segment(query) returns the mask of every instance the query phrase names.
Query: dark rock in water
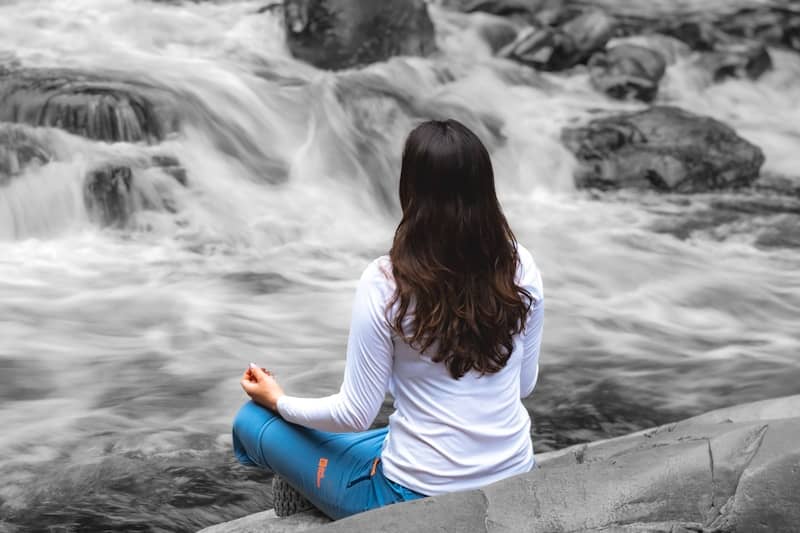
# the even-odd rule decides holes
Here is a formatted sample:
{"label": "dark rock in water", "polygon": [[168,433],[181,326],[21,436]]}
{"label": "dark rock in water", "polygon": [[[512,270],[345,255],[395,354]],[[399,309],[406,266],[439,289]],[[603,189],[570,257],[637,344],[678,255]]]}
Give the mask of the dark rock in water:
{"label": "dark rock in water", "polygon": [[11,124],[0,123],[0,185],[4,184],[13,177],[21,173],[23,169],[31,165],[42,165],[48,163],[51,159],[51,155],[44,144],[38,139],[30,134],[29,130],[25,127]]}
{"label": "dark rock in water", "polygon": [[633,98],[648,102],[652,101],[658,92],[659,84],[666,71],[666,60],[660,52],[642,46],[624,43],[614,46],[606,51],[595,54],[589,61],[589,67],[592,84],[597,89],[616,99],[626,99]]}
{"label": "dark rock in water", "polygon": [[129,167],[121,166],[109,166],[89,171],[84,184],[84,201],[91,219],[103,226],[123,226],[129,219],[134,209],[131,193],[133,174]]}
{"label": "dark rock in water", "polygon": [[595,52],[602,49],[611,37],[614,30],[614,20],[603,12],[598,10],[591,10],[581,14],[558,27],[542,26],[533,28],[521,34],[515,42],[503,51],[502,55],[541,70],[556,71],[567,69],[585,61]]}
{"label": "dark rock in water", "polygon": [[741,40],[741,41],[720,42],[715,45],[714,51],[704,54],[700,59],[700,64],[711,73],[714,81],[721,81],[727,78],[745,78],[756,79],[772,68],[772,60],[766,47],[762,42]]}
{"label": "dark rock in water", "polygon": [[334,70],[354,67],[385,60],[396,55],[428,55],[436,50],[433,24],[430,18],[424,0],[284,0],[284,14],[289,48],[293,56],[320,68]]}
{"label": "dark rock in water", "polygon": [[784,47],[800,52],[800,5],[796,5],[755,7],[742,9],[721,19],[717,24],[720,30],[730,35],[762,41],[770,45]]}
{"label": "dark rock in water", "polygon": [[153,143],[161,140],[169,133],[177,129],[177,119],[166,95],[151,87],[129,83],[109,81],[71,71],[37,70],[10,70],[0,75],[0,121],[21,123],[37,126],[56,127],[92,139],[113,142],[140,142]]}
{"label": "dark rock in water", "polygon": [[620,32],[625,35],[658,33],[668,35],[683,41],[692,49],[701,52],[710,52],[700,62],[711,71],[714,79],[718,80],[733,76],[756,78],[772,67],[767,46],[783,47],[800,51],[800,5],[779,6],[773,3],[762,6],[741,9],[732,2],[729,6],[720,5],[711,10],[701,9],[686,10],[676,7],[670,12],[660,12],[655,5],[647,14],[650,4],[645,3],[633,10],[635,14],[618,14]]}
{"label": "dark rock in water", "polygon": [[613,189],[618,188],[635,188],[688,193],[745,186],[756,180],[764,160],[763,152],[757,147],[738,136],[733,129],[714,119],[693,114],[675,107],[657,106],[643,111],[596,119],[583,127],[565,129],[562,133],[562,141],[576,156],[582,167],[576,177],[577,186],[587,188]]}
{"label": "dark rock in water", "polygon": [[540,9],[543,2],[534,0],[445,0],[441,3],[445,8],[461,11],[466,13],[481,12],[507,17],[519,15],[526,16],[530,16],[536,13]]}
{"label": "dark rock in water", "polygon": [[580,14],[582,10],[566,4],[560,0],[441,0],[439,3],[448,9],[469,13],[481,12],[517,20],[536,25],[558,25]]}
{"label": "dark rock in water", "polygon": [[793,179],[783,176],[765,173],[755,182],[754,187],[757,191],[772,193],[800,198],[800,179]]}
{"label": "dark rock in water", "polygon": [[756,79],[772,68],[772,61],[764,40],[756,38],[747,38],[722,31],[710,21],[703,19],[676,22],[669,21],[656,28],[658,32],[678,39],[684,42],[692,49],[703,53],[699,61],[700,65],[710,72],[715,82],[730,78],[745,78]]}
{"label": "dark rock in water", "polygon": [[489,46],[492,52],[497,52],[516,40],[518,33],[517,26],[508,20],[504,18],[487,15],[481,15],[477,21],[477,32],[486,42]]}
{"label": "dark rock in water", "polygon": [[681,20],[677,21],[669,20],[656,29],[658,32],[675,38],[687,44],[692,50],[703,51],[709,51],[713,50],[720,37],[719,31],[710,22],[702,20]]}
{"label": "dark rock in water", "polygon": [[101,226],[124,227],[137,209],[146,209],[171,212],[176,211],[173,199],[167,194],[156,196],[144,194],[134,186],[142,171],[157,168],[183,186],[187,185],[186,172],[175,157],[163,155],[155,155],[148,162],[120,163],[112,163],[95,168],[87,174],[84,184],[84,202],[90,219]]}

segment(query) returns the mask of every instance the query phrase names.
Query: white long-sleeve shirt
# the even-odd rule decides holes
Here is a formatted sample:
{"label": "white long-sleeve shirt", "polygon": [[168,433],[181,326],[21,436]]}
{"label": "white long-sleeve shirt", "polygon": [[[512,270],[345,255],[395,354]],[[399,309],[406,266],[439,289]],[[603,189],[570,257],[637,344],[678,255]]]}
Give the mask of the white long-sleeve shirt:
{"label": "white long-sleeve shirt", "polygon": [[535,300],[522,333],[513,337],[514,348],[506,366],[497,373],[482,375],[472,370],[458,380],[452,377],[443,363],[434,363],[429,356],[420,354],[395,334],[384,313],[395,289],[388,255],[376,259],[363,271],[356,293],[348,342],[344,381],[338,394],[316,399],[282,396],[278,402],[278,411],[285,420],[324,431],[349,432],[367,430],[374,420],[388,391],[393,396],[395,411],[389,418],[389,430],[381,455],[384,473],[389,479],[417,492],[427,495],[473,489],[531,469],[534,461],[530,432],[530,416],[520,400],[533,392],[538,376],[538,363],[543,323],[543,288],[540,274],[530,253],[519,244],[520,266],[517,273],[518,283],[529,291]]}

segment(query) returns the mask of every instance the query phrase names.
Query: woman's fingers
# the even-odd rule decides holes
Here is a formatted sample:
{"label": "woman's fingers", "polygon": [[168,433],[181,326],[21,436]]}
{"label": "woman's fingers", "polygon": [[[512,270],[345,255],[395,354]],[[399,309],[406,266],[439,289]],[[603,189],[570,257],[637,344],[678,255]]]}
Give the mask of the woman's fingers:
{"label": "woman's fingers", "polygon": [[253,377],[256,382],[262,382],[269,377],[272,377],[273,375],[270,371],[264,368],[259,367],[251,363],[248,370]]}

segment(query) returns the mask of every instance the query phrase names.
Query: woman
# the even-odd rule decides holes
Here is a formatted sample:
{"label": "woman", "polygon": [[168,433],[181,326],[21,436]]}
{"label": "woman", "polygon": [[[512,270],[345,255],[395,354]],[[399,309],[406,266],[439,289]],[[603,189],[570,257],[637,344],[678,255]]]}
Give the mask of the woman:
{"label": "woman", "polygon": [[[273,470],[333,520],[383,505],[444,493],[477,488],[510,476],[530,471],[535,464],[530,436],[530,418],[520,399],[530,395],[536,383],[543,318],[542,280],[530,253],[516,242],[498,203],[489,154],[477,136],[456,120],[425,122],[411,132],[404,149],[400,182],[400,201],[403,214],[389,255],[374,260],[360,277],[354,303],[343,384],[336,395],[315,399],[287,396],[271,374],[251,365],[240,383],[252,400],[240,410],[233,427],[235,453],[241,462]],[[388,391],[395,398],[388,428],[368,431]]]}

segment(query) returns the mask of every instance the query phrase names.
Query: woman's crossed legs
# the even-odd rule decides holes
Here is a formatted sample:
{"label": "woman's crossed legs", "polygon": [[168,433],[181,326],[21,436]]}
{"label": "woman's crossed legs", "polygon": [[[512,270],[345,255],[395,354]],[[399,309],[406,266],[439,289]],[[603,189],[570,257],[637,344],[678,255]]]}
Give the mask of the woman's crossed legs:
{"label": "woman's crossed legs", "polygon": [[273,412],[249,401],[240,410],[235,419],[233,429],[233,441],[236,457],[243,464],[263,467],[280,476],[330,518],[337,519],[386,505],[425,497],[384,477],[379,455],[388,430],[384,428],[358,433],[329,433],[306,428],[289,423]]}

